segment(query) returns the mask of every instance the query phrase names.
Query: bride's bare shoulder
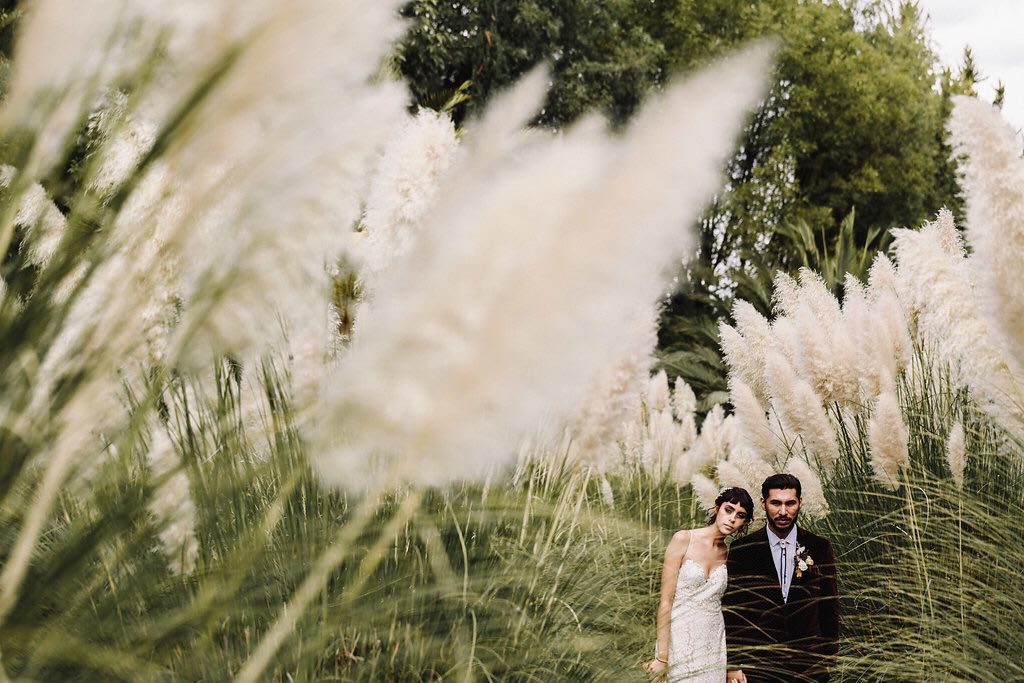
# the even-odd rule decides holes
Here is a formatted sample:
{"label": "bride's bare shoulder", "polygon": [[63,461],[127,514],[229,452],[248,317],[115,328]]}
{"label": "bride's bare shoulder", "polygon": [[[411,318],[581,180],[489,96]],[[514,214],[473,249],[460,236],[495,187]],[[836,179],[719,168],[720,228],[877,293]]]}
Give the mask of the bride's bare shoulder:
{"label": "bride's bare shoulder", "polygon": [[679,551],[685,552],[694,537],[696,530],[688,529],[683,529],[675,532],[670,540],[669,547]]}

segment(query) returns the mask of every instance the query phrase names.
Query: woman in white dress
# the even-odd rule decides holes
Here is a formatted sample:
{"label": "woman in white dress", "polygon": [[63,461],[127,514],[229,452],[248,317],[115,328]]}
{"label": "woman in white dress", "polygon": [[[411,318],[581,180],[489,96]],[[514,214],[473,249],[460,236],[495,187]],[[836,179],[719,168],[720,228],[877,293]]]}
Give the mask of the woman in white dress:
{"label": "woman in white dress", "polygon": [[723,490],[718,497],[708,527],[675,532],[667,548],[663,567],[661,595],[657,617],[657,644],[654,659],[645,665],[646,671],[657,676],[667,675],[669,681],[692,683],[724,683],[726,676],[726,646],[721,601],[727,582],[726,560],[727,554],[725,538],[745,528],[753,517],[754,504],[746,489],[736,487]]}

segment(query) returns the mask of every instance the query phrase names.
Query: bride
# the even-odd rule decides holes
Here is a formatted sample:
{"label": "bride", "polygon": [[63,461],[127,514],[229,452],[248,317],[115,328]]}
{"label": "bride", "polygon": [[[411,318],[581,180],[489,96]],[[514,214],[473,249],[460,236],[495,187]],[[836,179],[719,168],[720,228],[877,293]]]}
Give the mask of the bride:
{"label": "bride", "polygon": [[746,527],[752,518],[754,509],[752,498],[744,488],[734,487],[723,490],[716,499],[712,517],[707,527],[676,532],[667,547],[662,573],[661,595],[657,617],[657,644],[654,658],[644,666],[653,675],[662,676],[667,672],[668,680],[692,683],[722,683],[726,677],[726,652],[724,622],[721,609],[721,600],[727,581],[725,538]]}

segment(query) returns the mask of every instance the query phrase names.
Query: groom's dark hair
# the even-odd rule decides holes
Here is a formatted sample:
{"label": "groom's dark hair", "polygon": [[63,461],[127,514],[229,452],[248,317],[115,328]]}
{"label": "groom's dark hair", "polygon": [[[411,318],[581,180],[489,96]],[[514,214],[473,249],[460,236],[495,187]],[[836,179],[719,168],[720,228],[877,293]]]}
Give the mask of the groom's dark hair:
{"label": "groom's dark hair", "polygon": [[798,478],[790,474],[781,473],[772,475],[765,479],[761,488],[762,498],[767,500],[768,496],[768,492],[772,489],[795,489],[797,494],[798,498],[802,496],[802,491],[801,484]]}

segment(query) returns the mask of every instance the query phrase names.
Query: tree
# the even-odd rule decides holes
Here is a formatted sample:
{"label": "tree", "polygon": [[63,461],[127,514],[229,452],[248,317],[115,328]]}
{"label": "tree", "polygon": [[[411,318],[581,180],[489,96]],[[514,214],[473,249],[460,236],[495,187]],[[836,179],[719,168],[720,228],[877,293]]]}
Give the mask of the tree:
{"label": "tree", "polygon": [[553,127],[563,126],[590,109],[600,109],[620,124],[628,118],[649,90],[663,82],[666,64],[666,48],[647,31],[651,2],[644,0],[512,0],[412,0],[402,12],[411,19],[411,28],[397,51],[399,70],[408,80],[417,104],[435,107],[466,83],[470,97],[452,112],[457,122],[481,108],[492,95],[541,62],[548,62],[552,71],[552,88],[538,122]]}
{"label": "tree", "polygon": [[891,227],[916,226],[945,205],[959,215],[962,205],[944,128],[951,93],[969,88],[976,76],[968,59],[958,77],[938,72],[915,2],[838,3],[821,0],[645,0],[467,1],[415,0],[405,7],[414,24],[399,53],[400,65],[420,105],[471,80],[471,98],[457,114],[465,116],[537,62],[547,59],[552,63],[552,90],[538,123],[559,127],[591,108],[609,112],[615,122],[625,121],[646,92],[659,87],[675,72],[689,70],[746,41],[771,36],[779,43],[775,86],[750,123],[726,172],[726,186],[700,221],[700,250],[682,275],[683,288],[665,304],[659,340],[662,362],[672,375],[681,374],[705,397],[726,387],[717,343],[717,322],[727,316],[736,295],[755,302],[768,314],[772,279],[777,269],[791,272],[805,264],[836,273],[835,291],[840,294],[844,268],[859,269],[878,248],[885,248]]}
{"label": "tree", "polygon": [[833,289],[841,295],[844,267],[861,276],[874,251],[887,245],[889,228],[918,225],[944,205],[959,213],[962,205],[943,125],[948,114],[948,93],[936,90],[935,57],[926,43],[917,6],[906,2],[891,13],[875,5],[859,9],[834,3],[760,2],[755,21],[749,21],[741,38],[774,33],[780,41],[776,87],[752,122],[728,172],[728,186],[702,220],[701,254],[687,271],[687,287],[669,301],[663,317],[660,340],[663,361],[670,371],[687,376],[705,396],[726,388],[717,355],[705,351],[717,349],[716,321],[727,317],[735,296],[754,302],[766,314],[770,312],[770,280],[778,270],[791,272],[804,265],[834,273]]}

